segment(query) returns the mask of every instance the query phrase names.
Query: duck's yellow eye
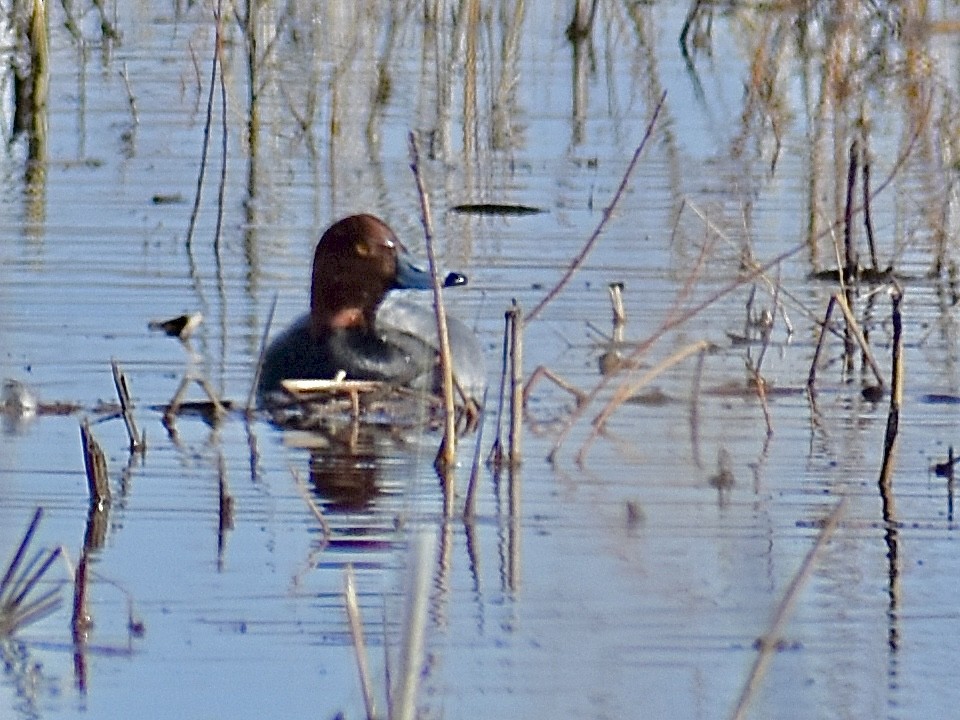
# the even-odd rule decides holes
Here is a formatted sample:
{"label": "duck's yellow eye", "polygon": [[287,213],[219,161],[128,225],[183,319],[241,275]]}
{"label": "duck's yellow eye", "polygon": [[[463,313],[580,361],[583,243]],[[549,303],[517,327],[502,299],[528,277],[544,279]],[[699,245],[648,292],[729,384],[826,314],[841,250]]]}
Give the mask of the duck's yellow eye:
{"label": "duck's yellow eye", "polygon": [[361,257],[366,257],[371,254],[371,250],[367,243],[363,242],[359,242],[355,244],[355,250],[357,255]]}

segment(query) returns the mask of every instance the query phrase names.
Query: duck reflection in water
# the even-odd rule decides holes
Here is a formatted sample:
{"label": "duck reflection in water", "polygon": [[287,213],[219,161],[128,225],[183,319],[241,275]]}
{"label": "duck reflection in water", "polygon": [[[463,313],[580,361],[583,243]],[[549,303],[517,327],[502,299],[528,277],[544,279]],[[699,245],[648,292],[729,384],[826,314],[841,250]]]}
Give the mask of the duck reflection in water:
{"label": "duck reflection in water", "polygon": [[[395,493],[396,485],[390,480],[408,475],[401,471],[406,464],[414,468],[416,447],[395,428],[376,424],[352,422],[336,426],[330,422],[323,431],[313,430],[305,441],[310,447],[309,472],[311,490],[325,514],[366,513],[374,512],[392,520],[393,509],[381,506]],[[384,521],[379,520],[375,523],[378,531],[383,529]]]}

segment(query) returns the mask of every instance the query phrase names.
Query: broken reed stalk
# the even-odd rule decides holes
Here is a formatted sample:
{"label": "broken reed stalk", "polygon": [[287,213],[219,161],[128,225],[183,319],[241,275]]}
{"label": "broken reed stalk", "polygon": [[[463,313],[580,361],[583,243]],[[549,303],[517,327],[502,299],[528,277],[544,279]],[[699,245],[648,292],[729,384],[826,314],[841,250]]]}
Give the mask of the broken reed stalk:
{"label": "broken reed stalk", "polygon": [[[503,424],[503,416],[505,405],[505,396],[509,359],[510,331],[509,313],[506,313],[502,342],[501,370],[499,387],[495,437],[486,461],[496,467],[501,467],[503,460],[503,445],[501,435]],[[535,378],[531,377],[531,385]]]}
{"label": "broken reed stalk", "polygon": [[813,546],[808,552],[797,572],[792,579],[776,609],[770,629],[757,640],[758,654],[745,683],[731,717],[735,720],[740,720],[745,717],[748,708],[782,639],[784,629],[803,585],[812,572],[816,559],[833,535],[846,508],[847,498],[843,497],[835,506],[824,522]]}
{"label": "broken reed stalk", "polygon": [[121,412],[130,442],[129,447],[130,452],[144,452],[146,448],[145,434],[141,435],[138,429],[132,412],[133,406],[126,377],[115,359],[111,359],[111,365],[114,382],[121,408]]}
{"label": "broken reed stalk", "polygon": [[508,456],[511,467],[520,464],[522,452],[523,373],[522,367],[523,357],[523,313],[518,303],[514,300],[511,309],[506,313],[510,329],[510,405],[509,450]]}
{"label": "broken reed stalk", "polygon": [[373,691],[359,605],[356,590],[352,563],[348,563],[344,569],[344,598],[361,684],[365,705],[368,720],[373,720],[376,716],[376,710],[373,695]]}
{"label": "broken reed stalk", "polygon": [[93,435],[88,418],[84,418],[81,423],[80,428],[82,447],[91,505],[97,507],[107,506],[111,501],[111,492],[108,479],[106,460],[102,449]]}
{"label": "broken reed stalk", "polygon": [[594,231],[579,253],[573,260],[560,280],[534,308],[527,316],[527,324],[541,313],[545,306],[555,298],[569,282],[583,263],[601,235],[612,216],[620,200],[624,194],[630,178],[638,163],[639,159],[651,136],[655,125],[665,101],[667,91],[664,91],[657,102],[640,143],[637,147],[629,163],[609,205],[604,209],[601,219]]}
{"label": "broken reed stalk", "polygon": [[257,365],[256,366],[250,390],[248,394],[245,411],[248,416],[251,414],[256,400],[258,387],[263,368],[269,335],[273,320],[278,299],[278,292],[275,292],[260,341]]}
{"label": "broken reed stalk", "polygon": [[431,562],[436,550],[436,536],[432,532],[424,531],[416,534],[411,571],[406,594],[408,600],[403,624],[400,648],[401,659],[398,671],[397,686],[391,693],[391,702],[389,713],[390,720],[413,720],[416,716],[415,708],[420,679],[423,673],[426,622],[431,588]]}
{"label": "broken reed stalk", "polygon": [[415,134],[411,131],[408,136],[410,149],[410,167],[414,175],[422,212],[421,219],[425,237],[425,245],[433,289],[434,305],[438,330],[443,400],[445,412],[445,430],[443,442],[437,459],[439,467],[450,468],[454,466],[456,459],[456,411],[454,400],[453,370],[446,316],[433,246],[433,228],[429,197],[419,169],[419,147]]}
{"label": "broken reed stalk", "polygon": [[24,567],[24,559],[31,541],[42,517],[42,508],[37,508],[16,552],[8,565],[0,585],[0,640],[11,635],[21,628],[54,612],[60,605],[59,585],[35,597],[30,597],[38,583],[46,574],[52,565],[61,555],[60,546],[51,551],[38,551]]}
{"label": "broken reed stalk", "polygon": [[879,484],[884,510],[884,518],[888,520],[891,515],[888,509],[892,507],[892,476],[895,452],[898,436],[899,421],[903,394],[903,375],[904,371],[902,347],[902,320],[901,311],[902,291],[898,286],[891,290],[893,335],[891,394],[884,441],[884,449]]}

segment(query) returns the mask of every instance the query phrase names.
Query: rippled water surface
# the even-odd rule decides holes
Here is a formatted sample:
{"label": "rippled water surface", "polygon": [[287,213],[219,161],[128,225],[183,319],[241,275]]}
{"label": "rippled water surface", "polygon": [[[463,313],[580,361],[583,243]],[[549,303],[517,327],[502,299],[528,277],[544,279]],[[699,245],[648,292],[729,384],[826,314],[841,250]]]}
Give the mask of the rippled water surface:
{"label": "rippled water surface", "polygon": [[[247,8],[224,8],[218,66],[214,5],[152,2],[49,4],[49,101],[15,134],[13,74],[2,88],[4,147],[0,157],[0,375],[24,384],[41,402],[40,413],[4,412],[0,437],[0,562],[13,553],[36,506],[46,511],[34,542],[66,551],[42,584],[63,580],[61,609],[3,642],[0,717],[363,717],[364,706],[343,596],[346,566],[355,571],[379,716],[385,716],[387,673],[396,681],[416,537],[429,537],[425,646],[416,707],[421,718],[520,718],[735,717],[780,718],[948,717],[959,704],[960,617],[953,484],[931,468],[946,461],[958,429],[956,167],[956,8],[946,3],[817,4],[804,10],[739,3],[699,6],[680,45],[689,3],[598,3],[581,36],[570,30],[574,2],[265,2],[247,24]],[[382,216],[416,254],[425,253],[418,196],[410,165],[409,132],[418,138],[442,266],[468,274],[468,287],[446,291],[447,309],[474,327],[488,355],[490,395],[480,443],[485,458],[495,436],[504,313],[515,299],[532,316],[524,330],[524,374],[543,366],[591,397],[579,410],[572,394],[541,378],[529,386],[521,465],[511,473],[480,465],[475,519],[461,518],[476,434],[460,444],[453,517],[444,521],[441,486],[432,464],[441,438],[433,430],[335,425],[326,434],[287,432],[235,409],[215,425],[189,412],[165,426],[162,412],[188,370],[237,407],[245,405],[272,302],[277,297],[273,333],[307,309],[313,243],[332,220],[361,210]],[[852,312],[867,336],[886,390],[877,402],[860,392],[877,381],[856,345],[845,350],[839,307],[819,354],[814,396],[805,390],[828,301],[840,284],[814,274],[838,266],[852,142],[856,141],[851,230],[863,266],[871,266],[863,204],[865,181],[879,269],[893,265],[898,281],[851,287]],[[101,542],[92,536],[79,426],[85,417],[104,450],[113,497]],[[904,392],[889,486],[879,484],[890,402],[894,285],[902,289]],[[123,423],[114,413],[113,358],[126,374],[147,449],[131,456]],[[189,351],[146,324],[185,312],[204,314]],[[87,609],[93,624],[84,639],[71,631],[75,571],[87,559]],[[616,202],[597,240],[556,298],[539,308]],[[519,204],[543,210],[536,214],[454,212],[467,203]],[[28,44],[11,25],[4,53],[29,68]],[[610,283],[623,283],[626,324],[611,325]],[[188,239],[208,128],[209,143],[195,227]],[[752,379],[757,368],[768,385],[765,410]],[[640,161],[616,194],[641,141]]]}

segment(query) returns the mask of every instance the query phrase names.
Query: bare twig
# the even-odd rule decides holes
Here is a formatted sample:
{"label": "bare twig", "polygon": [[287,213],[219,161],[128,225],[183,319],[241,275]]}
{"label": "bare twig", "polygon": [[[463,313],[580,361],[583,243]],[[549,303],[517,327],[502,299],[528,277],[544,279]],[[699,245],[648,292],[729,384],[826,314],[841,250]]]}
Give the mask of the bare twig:
{"label": "bare twig", "polygon": [[598,225],[579,253],[574,259],[561,279],[533,309],[527,316],[526,323],[532,321],[541,313],[545,306],[555,298],[569,282],[580,267],[606,227],[624,193],[630,178],[639,161],[641,155],[653,132],[654,127],[664,104],[666,96],[666,91],[661,96],[655,107],[642,139],[629,162],[619,185],[614,194],[610,203],[605,209]]}
{"label": "bare twig", "polygon": [[24,559],[31,541],[42,517],[42,508],[37,508],[16,552],[8,565],[0,585],[0,639],[4,638],[31,623],[55,611],[61,604],[59,584],[39,595],[32,596],[33,590],[49,570],[52,565],[61,555],[60,546],[51,551],[39,551],[24,566]]}
{"label": "bare twig", "polygon": [[510,464],[514,466],[520,463],[522,451],[523,374],[522,369],[523,346],[522,342],[523,330],[523,313],[515,300],[508,314],[510,325],[510,385],[511,395],[510,399],[509,456]]}
{"label": "bare twig", "polygon": [[770,628],[757,642],[758,655],[745,683],[737,703],[731,716],[734,720],[739,720],[745,716],[749,705],[766,672],[768,666],[781,641],[783,632],[801,588],[811,572],[818,555],[831,538],[838,525],[848,500],[844,497],[833,509],[825,521],[812,548],[808,552],[803,562],[787,588],[775,612]]}
{"label": "bare twig", "polygon": [[115,359],[111,359],[111,364],[113,377],[121,408],[121,412],[125,425],[130,443],[130,452],[143,452],[146,448],[145,437],[139,433],[132,411],[133,406],[126,377]]}
{"label": "bare twig", "polygon": [[80,427],[83,453],[91,504],[93,506],[101,507],[109,504],[111,500],[111,493],[108,480],[106,460],[103,451],[93,435],[88,419],[84,417]]}
{"label": "bare twig", "polygon": [[408,599],[400,649],[401,659],[396,686],[391,693],[390,719],[395,720],[412,720],[416,715],[414,711],[420,678],[422,674],[428,601],[431,587],[431,561],[437,545],[435,533],[425,531],[418,534],[415,539],[410,578],[406,594]]}
{"label": "bare twig", "polygon": [[374,720],[376,712],[362,623],[355,585],[355,581],[352,563],[348,563],[344,570],[344,599],[359,672],[367,716],[368,720]]}

